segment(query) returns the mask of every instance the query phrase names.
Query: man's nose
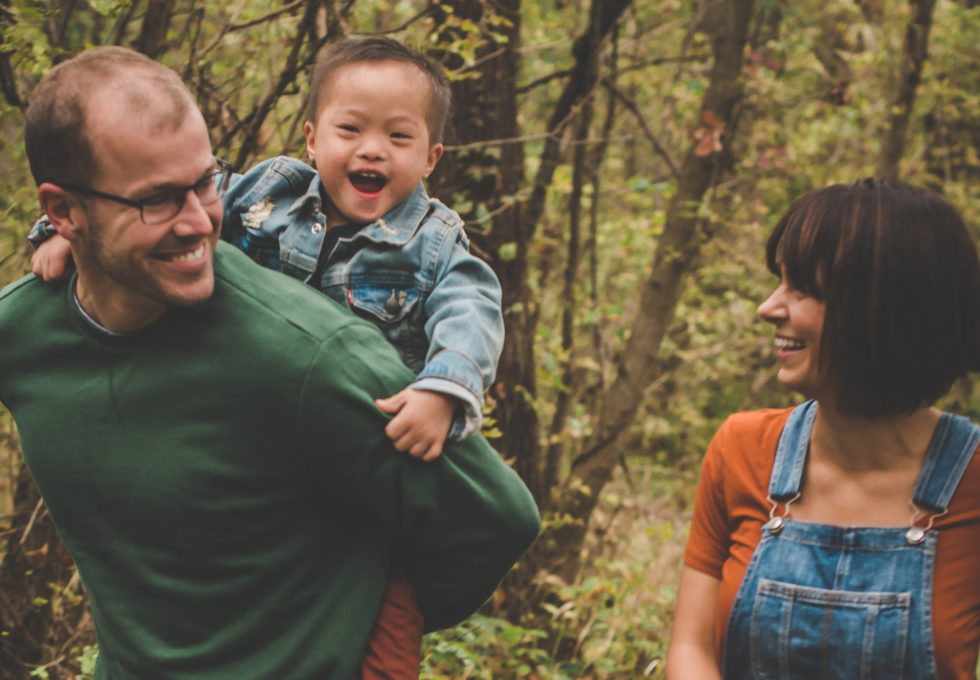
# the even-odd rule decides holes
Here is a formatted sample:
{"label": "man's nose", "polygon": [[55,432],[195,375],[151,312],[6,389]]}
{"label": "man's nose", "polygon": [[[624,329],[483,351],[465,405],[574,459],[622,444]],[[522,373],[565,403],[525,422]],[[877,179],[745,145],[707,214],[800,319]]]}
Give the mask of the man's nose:
{"label": "man's nose", "polygon": [[202,203],[200,197],[190,188],[185,197],[184,203],[175,219],[174,232],[179,236],[189,236],[210,234],[219,225],[223,208],[220,200],[206,205]]}

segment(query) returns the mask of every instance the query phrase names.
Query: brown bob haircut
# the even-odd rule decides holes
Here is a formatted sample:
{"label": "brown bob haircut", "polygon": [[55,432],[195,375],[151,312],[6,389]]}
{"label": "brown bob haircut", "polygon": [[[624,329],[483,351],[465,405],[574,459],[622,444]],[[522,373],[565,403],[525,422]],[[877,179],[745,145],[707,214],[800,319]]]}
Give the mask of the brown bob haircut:
{"label": "brown bob haircut", "polygon": [[134,115],[144,116],[177,128],[194,106],[193,97],[185,85],[173,71],[137,51],[117,46],[102,46],[85,51],[57,65],[45,75],[31,93],[26,113],[25,146],[32,174],[36,183],[51,182],[57,184],[88,182],[98,171],[87,129],[86,115],[87,105],[92,98],[109,93],[122,95]]}
{"label": "brown bob haircut", "polygon": [[311,81],[310,97],[307,114],[308,121],[315,125],[332,77],[340,67],[357,63],[391,61],[408,64],[417,67],[426,77],[430,86],[430,99],[427,118],[431,146],[442,141],[451,106],[451,91],[448,79],[442,66],[418,51],[396,40],[386,37],[377,37],[364,39],[345,39],[331,44],[317,61]]}
{"label": "brown bob haircut", "polygon": [[838,410],[872,418],[907,413],[931,404],[948,391],[954,380],[970,371],[980,370],[980,266],[975,245],[960,215],[947,201],[933,192],[901,183],[868,180],[852,185],[836,185],[812,191],[797,200],[775,226],[767,242],[766,253],[768,268],[778,276],[783,270],[791,286],[826,303],[818,364],[831,383]]}

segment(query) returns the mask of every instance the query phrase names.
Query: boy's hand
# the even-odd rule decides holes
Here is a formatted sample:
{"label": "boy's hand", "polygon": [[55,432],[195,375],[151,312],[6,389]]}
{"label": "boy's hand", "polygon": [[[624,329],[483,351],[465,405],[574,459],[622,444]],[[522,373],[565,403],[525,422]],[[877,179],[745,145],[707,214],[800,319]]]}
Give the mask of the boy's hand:
{"label": "boy's hand", "polygon": [[453,397],[436,392],[407,388],[386,399],[377,399],[375,403],[382,411],[395,415],[385,428],[386,433],[399,451],[406,451],[411,455],[426,461],[434,460],[441,454],[444,441],[447,437],[458,401]]}
{"label": "boy's hand", "polygon": [[38,246],[31,259],[32,273],[42,277],[44,281],[49,282],[59,279],[67,274],[71,254],[69,241],[62,236],[57,234],[52,236]]}

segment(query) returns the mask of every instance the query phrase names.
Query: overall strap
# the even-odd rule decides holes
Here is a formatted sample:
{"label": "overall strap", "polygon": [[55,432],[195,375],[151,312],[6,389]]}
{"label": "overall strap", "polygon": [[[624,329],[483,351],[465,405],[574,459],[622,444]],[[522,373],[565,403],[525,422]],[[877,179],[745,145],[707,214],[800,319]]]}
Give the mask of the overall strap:
{"label": "overall strap", "polygon": [[785,424],[779,440],[769,487],[769,495],[772,499],[784,502],[791,500],[800,492],[802,477],[807,455],[810,435],[818,406],[814,400],[810,400],[793,409]]}
{"label": "overall strap", "polygon": [[913,502],[921,508],[940,513],[946,510],[961,478],[980,442],[980,428],[964,417],[943,413],[933,435],[914,491]]}

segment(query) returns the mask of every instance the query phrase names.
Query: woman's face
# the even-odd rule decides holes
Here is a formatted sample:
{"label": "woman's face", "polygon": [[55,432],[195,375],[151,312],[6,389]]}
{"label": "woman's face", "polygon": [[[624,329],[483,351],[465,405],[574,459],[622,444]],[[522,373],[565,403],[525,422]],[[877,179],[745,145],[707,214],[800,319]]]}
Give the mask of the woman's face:
{"label": "woman's face", "polygon": [[780,366],[777,377],[781,384],[810,398],[820,399],[827,386],[827,378],[818,368],[818,359],[820,352],[820,341],[825,314],[825,303],[807,294],[794,289],[787,279],[784,270],[779,285],[757,309],[757,315],[763,320],[774,325],[774,341]]}

